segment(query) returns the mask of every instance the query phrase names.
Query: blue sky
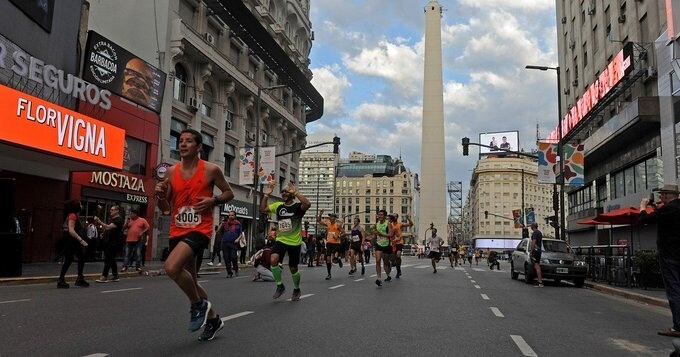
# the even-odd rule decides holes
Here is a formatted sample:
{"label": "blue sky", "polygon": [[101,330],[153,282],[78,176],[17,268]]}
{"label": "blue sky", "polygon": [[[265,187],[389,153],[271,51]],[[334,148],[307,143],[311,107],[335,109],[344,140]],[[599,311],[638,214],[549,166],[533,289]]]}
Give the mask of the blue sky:
{"label": "blue sky", "polygon": [[[422,79],[424,20],[423,7],[428,1],[400,0],[311,0],[311,18],[315,38],[311,55],[311,68],[314,74],[313,83],[325,98],[325,115],[308,126],[308,142],[330,138],[335,134],[341,137],[343,157],[351,151],[399,156],[400,150],[407,167],[418,173],[420,162],[420,124],[422,117]],[[446,10],[442,19],[443,62],[447,180],[463,181],[466,186],[476,161],[476,149],[472,149],[470,157],[463,157],[460,139],[466,135],[476,142],[480,132],[520,130],[520,145],[529,151],[535,147],[537,123],[544,137],[557,123],[555,73],[524,70],[526,64],[556,65],[555,0],[439,0]]]}

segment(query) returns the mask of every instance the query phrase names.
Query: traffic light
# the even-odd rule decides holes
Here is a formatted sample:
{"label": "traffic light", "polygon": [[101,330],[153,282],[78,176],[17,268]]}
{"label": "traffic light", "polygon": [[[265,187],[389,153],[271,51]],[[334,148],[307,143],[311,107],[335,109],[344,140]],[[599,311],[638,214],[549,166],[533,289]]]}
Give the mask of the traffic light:
{"label": "traffic light", "polygon": [[470,139],[466,137],[464,137],[463,139],[462,137],[463,155],[464,156],[468,156],[469,152],[469,145]]}
{"label": "traffic light", "polygon": [[333,139],[333,147],[334,145],[333,152],[335,154],[339,154],[340,138],[336,136]]}
{"label": "traffic light", "polygon": [[488,219],[489,212],[488,211],[484,211],[485,219]]}

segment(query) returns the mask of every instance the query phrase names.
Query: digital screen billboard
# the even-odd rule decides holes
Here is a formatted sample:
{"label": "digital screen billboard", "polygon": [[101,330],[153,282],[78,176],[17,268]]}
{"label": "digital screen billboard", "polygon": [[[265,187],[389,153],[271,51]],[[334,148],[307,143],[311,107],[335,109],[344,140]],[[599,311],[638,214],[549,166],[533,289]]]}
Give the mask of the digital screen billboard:
{"label": "digital screen billboard", "polygon": [[480,147],[480,155],[497,154],[501,154],[505,153],[502,149],[514,151],[519,151],[519,131],[508,131],[505,132],[481,133],[479,143],[485,145],[490,146],[490,148],[486,147]]}

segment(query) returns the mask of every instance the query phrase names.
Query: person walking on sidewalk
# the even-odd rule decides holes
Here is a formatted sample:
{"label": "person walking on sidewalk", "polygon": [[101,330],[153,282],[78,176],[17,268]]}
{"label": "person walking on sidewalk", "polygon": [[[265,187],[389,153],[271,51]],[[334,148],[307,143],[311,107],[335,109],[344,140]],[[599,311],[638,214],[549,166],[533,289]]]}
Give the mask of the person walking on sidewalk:
{"label": "person walking on sidewalk", "polygon": [[77,278],[75,282],[75,286],[86,287],[90,285],[84,280],[83,272],[85,261],[85,250],[89,244],[80,236],[83,232],[82,225],[79,218],[79,214],[82,209],[80,201],[76,200],[72,200],[65,203],[64,212],[66,216],[62,231],[63,235],[62,239],[63,243],[64,260],[57,284],[57,288],[69,288],[69,284],[65,280],[65,275],[73,261],[74,254],[78,258],[77,268]]}
{"label": "person walking on sidewalk", "polygon": [[[260,200],[261,200],[259,210],[268,214],[275,214],[278,222],[278,231],[276,239],[273,245],[270,265],[276,284],[276,288],[273,298],[277,299],[286,291],[281,276],[282,272],[279,262],[282,261],[286,254],[289,254],[288,262],[294,286],[291,301],[299,301],[301,294],[300,285],[301,275],[298,269],[302,240],[301,234],[302,226],[302,220],[305,213],[311,205],[308,199],[300,193],[292,182],[285,188],[281,188],[281,195],[284,200],[267,205],[268,198],[273,192],[276,183],[272,181],[261,195]],[[294,201],[297,198],[299,202]]]}
{"label": "person walking on sidewalk", "polygon": [[243,229],[241,223],[236,219],[236,215],[234,211],[229,211],[227,220],[222,223],[219,230],[219,236],[221,240],[221,245],[227,272],[227,278],[232,278],[235,272],[236,276],[238,276],[239,267],[237,254],[239,249],[240,249],[238,241],[243,233]]}
{"label": "person walking on sidewalk", "polygon": [[[658,207],[647,198],[643,199],[640,204],[640,223],[657,223],[657,248],[659,264],[672,315],[673,327],[658,333],[662,336],[680,337],[680,201],[679,196],[680,192],[677,185],[665,185],[661,188],[653,190],[658,192],[660,200],[663,205]],[[646,210],[650,205],[655,209],[649,215]]]}
{"label": "person walking on sidewalk", "polygon": [[244,233],[242,232],[237,241],[239,252],[239,257],[240,263],[244,265],[246,264],[247,252],[247,241]]}
{"label": "person walking on sidewalk", "polygon": [[[213,239],[211,258],[210,262],[207,263],[208,266],[213,266],[215,257],[219,258],[217,266],[222,266],[222,251],[221,242],[220,229],[221,225],[219,226],[215,226],[215,235]],[[223,219],[223,223],[227,220],[225,219],[227,218]]]}
{"label": "person walking on sidewalk", "polygon": [[[198,340],[205,341],[212,340],[217,332],[223,328],[224,324],[208,299],[207,293],[197,280],[197,257],[202,256],[205,249],[209,244],[213,231],[213,212],[215,207],[231,200],[234,196],[231,188],[224,175],[218,166],[200,159],[199,153],[202,149],[202,134],[192,129],[185,129],[179,135],[179,150],[181,161],[168,169],[165,180],[157,184],[155,190],[158,207],[164,215],[171,215],[169,238],[169,255],[164,264],[164,268],[168,276],[174,281],[191,302],[189,331],[194,332],[206,326]],[[218,195],[213,194],[215,185],[222,192]]]}
{"label": "person walking on sidewalk", "polygon": [[437,264],[441,258],[441,248],[444,244],[444,240],[437,235],[437,229],[432,227],[431,232],[431,237],[427,238],[427,243],[429,247],[429,251],[428,258],[430,258],[433,269],[433,273],[437,273]]}
{"label": "person walking on sidewalk", "polygon": [[133,261],[135,262],[137,271],[141,271],[141,258],[142,236],[145,235],[150,227],[148,222],[144,218],[140,217],[136,210],[132,210],[129,218],[124,227],[127,231],[124,262],[123,268],[120,270],[124,272],[131,266]]}
{"label": "person walking on sidewalk", "polygon": [[[95,222],[103,227],[104,231],[104,266],[102,276],[95,282],[104,283],[111,281],[115,282],[119,281],[118,270],[116,261],[116,257],[123,247],[123,229],[124,223],[122,218],[120,215],[120,209],[117,205],[110,206],[109,215],[109,223],[107,224],[101,221],[99,217],[95,215]],[[112,274],[112,279],[108,280],[109,270]]]}
{"label": "person walking on sidewalk", "polygon": [[542,241],[543,237],[542,233],[538,228],[538,223],[532,223],[530,227],[533,231],[531,237],[530,250],[531,254],[530,256],[534,266],[537,275],[538,283],[537,287],[543,287],[542,272],[540,265],[541,258],[542,252]]}

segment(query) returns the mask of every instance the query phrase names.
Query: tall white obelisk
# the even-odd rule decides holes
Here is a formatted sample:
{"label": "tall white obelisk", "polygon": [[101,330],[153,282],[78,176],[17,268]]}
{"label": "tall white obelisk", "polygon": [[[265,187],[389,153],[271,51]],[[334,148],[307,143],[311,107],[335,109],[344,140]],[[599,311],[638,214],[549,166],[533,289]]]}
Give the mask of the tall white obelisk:
{"label": "tall white obelisk", "polygon": [[447,222],[446,199],[445,142],[443,104],[441,26],[442,8],[436,0],[430,0],[424,8],[426,23],[424,57],[424,81],[421,149],[420,200],[418,214],[418,242],[430,236],[429,226],[433,223],[439,234],[446,242],[448,236],[447,232],[448,226]]}

